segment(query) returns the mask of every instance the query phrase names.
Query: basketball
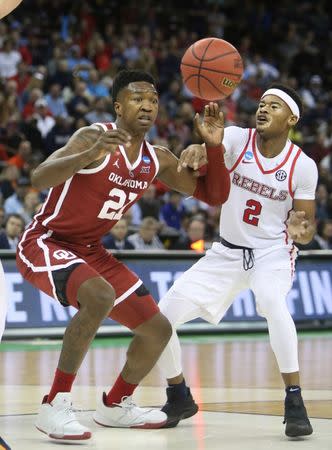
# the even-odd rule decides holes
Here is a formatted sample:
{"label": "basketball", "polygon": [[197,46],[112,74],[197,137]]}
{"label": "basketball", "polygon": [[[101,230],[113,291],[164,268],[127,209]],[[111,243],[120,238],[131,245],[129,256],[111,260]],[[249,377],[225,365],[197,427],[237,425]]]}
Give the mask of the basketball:
{"label": "basketball", "polygon": [[243,72],[243,64],[241,56],[235,47],[227,41],[217,38],[210,37],[195,42],[187,49],[181,60],[181,72],[184,83],[194,96],[207,100],[221,100],[231,95],[241,80]]}

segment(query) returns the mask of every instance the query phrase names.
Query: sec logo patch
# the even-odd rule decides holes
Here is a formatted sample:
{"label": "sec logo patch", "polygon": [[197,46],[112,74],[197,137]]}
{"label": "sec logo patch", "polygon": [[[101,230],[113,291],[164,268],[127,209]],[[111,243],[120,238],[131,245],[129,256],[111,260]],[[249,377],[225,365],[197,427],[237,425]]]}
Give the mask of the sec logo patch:
{"label": "sec logo patch", "polygon": [[275,175],[276,179],[279,181],[284,181],[287,177],[287,173],[283,170],[278,170]]}

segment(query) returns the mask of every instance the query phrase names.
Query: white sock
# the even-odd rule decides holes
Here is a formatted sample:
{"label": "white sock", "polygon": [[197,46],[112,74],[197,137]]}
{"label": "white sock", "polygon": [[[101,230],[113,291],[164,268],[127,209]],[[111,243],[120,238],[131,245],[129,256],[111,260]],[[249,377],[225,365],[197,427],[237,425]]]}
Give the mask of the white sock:
{"label": "white sock", "polygon": [[173,328],[173,333],[171,338],[159,359],[157,364],[164,376],[168,379],[176,377],[182,373],[182,363],[180,342],[176,332],[177,327],[186,322],[194,319],[200,316],[200,309],[194,304],[181,295],[175,292],[171,289],[163,298],[158,305],[162,313],[167,317]]}

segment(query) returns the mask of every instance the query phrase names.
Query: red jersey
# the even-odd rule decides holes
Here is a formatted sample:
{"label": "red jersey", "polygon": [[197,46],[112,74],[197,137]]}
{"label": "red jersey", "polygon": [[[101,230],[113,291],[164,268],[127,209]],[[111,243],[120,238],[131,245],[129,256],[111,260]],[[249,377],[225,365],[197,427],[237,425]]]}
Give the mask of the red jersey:
{"label": "red jersey", "polygon": [[[50,189],[48,196],[40,212],[35,216],[35,220],[43,226],[52,231],[52,235],[57,239],[86,245],[98,242],[114,225],[131,206],[142,196],[157,174],[159,169],[159,163],[154,149],[145,139],[142,144],[136,161],[132,165],[127,157],[124,147],[120,145],[115,153],[107,155],[103,161],[98,167],[90,169],[83,169],[60,185]],[[106,130],[117,127],[113,122],[105,124],[98,124]]]}

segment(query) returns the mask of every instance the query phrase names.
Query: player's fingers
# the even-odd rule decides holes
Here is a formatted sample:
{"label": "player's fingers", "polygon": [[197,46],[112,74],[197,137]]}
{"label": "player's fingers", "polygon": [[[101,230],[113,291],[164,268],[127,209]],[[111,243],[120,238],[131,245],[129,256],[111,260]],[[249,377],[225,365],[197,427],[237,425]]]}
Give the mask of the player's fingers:
{"label": "player's fingers", "polygon": [[296,211],[295,213],[296,217],[300,219],[305,217],[305,211]]}
{"label": "player's fingers", "polygon": [[103,138],[107,139],[108,138],[113,138],[115,135],[124,141],[129,141],[131,140],[131,136],[128,132],[124,130],[119,128],[120,129],[112,130],[108,130],[104,133]]}
{"label": "player's fingers", "polygon": [[224,115],[222,111],[219,111],[218,116],[219,122],[221,127],[225,126],[224,125]]}
{"label": "player's fingers", "polygon": [[199,134],[201,133],[201,128],[200,117],[198,113],[196,113],[194,119],[194,127],[195,131]]}
{"label": "player's fingers", "polygon": [[183,152],[182,152],[178,165],[179,166],[182,168],[183,168],[187,167],[190,163],[191,159],[192,150],[187,150]]}
{"label": "player's fingers", "polygon": [[194,151],[191,163],[192,164],[191,167],[195,170],[197,170],[198,169],[200,165],[204,165],[201,163],[202,155],[202,151],[201,147],[197,147]]}
{"label": "player's fingers", "polygon": [[213,113],[213,116],[217,118],[218,117],[218,113],[219,107],[217,103],[211,102],[210,104],[210,108]]}

